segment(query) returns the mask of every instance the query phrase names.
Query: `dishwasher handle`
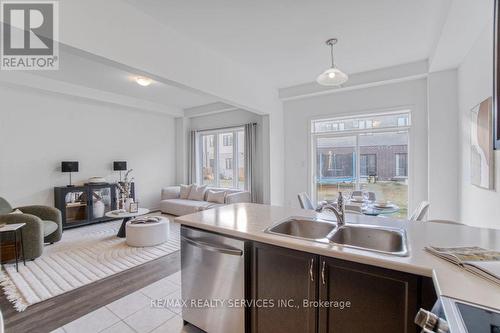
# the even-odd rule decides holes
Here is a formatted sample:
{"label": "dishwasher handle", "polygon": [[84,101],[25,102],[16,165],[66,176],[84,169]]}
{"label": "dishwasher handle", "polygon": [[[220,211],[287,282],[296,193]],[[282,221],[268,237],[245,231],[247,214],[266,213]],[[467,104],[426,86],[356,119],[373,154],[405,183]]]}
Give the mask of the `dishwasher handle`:
{"label": "dishwasher handle", "polygon": [[199,248],[210,251],[219,253],[233,255],[237,256],[241,256],[243,255],[243,251],[241,250],[216,246],[215,245],[200,241],[195,240],[182,236],[181,238],[188,243]]}

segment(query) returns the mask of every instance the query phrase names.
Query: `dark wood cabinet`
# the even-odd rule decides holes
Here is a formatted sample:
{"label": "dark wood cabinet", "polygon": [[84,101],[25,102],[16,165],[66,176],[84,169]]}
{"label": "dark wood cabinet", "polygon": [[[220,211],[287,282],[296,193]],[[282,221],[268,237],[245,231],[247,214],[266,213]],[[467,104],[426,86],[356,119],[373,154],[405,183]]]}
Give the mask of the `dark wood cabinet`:
{"label": "dark wood cabinet", "polygon": [[[437,299],[430,278],[358,263],[326,257],[269,245],[254,243],[252,247],[251,266],[251,300],[259,300],[272,299],[276,301],[273,308],[251,307],[251,331],[255,333],[306,332],[335,333],[380,332],[389,333],[418,332],[413,320],[419,307],[433,303]],[[288,300],[293,298],[296,308],[278,306],[278,300]],[[302,307],[304,299],[318,302],[316,306]]]}
{"label": "dark wood cabinet", "polygon": [[[62,219],[63,229],[112,220],[104,215],[108,212],[117,209],[118,191],[117,184],[86,184],[82,186],[64,187],[54,187],[54,201],[55,207],[61,211]],[[135,193],[134,182],[131,185],[131,197],[135,199]]]}
{"label": "dark wood cabinet", "polygon": [[331,306],[321,307],[319,313],[319,333],[352,333],[377,332],[392,333],[415,332],[416,328],[413,319],[418,309],[418,281],[419,277],[414,275],[367,265],[360,264],[331,258],[320,257],[320,277],[319,294],[320,300],[328,302]]}
{"label": "dark wood cabinet", "polygon": [[252,332],[257,333],[313,333],[317,331],[317,312],[315,308],[302,308],[302,300],[316,300],[318,296],[317,282],[318,256],[311,254],[258,243],[254,243],[252,250],[251,291],[252,300],[264,302],[268,304],[256,304],[252,307],[251,320]]}

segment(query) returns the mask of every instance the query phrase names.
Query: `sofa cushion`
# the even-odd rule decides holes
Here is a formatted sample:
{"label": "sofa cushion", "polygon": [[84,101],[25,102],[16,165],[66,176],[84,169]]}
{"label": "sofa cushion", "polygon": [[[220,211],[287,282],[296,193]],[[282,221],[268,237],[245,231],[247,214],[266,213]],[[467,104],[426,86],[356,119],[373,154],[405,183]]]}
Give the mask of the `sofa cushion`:
{"label": "sofa cushion", "polygon": [[240,191],[242,192],[232,193],[227,195],[225,203],[227,204],[242,203],[248,203],[252,201],[250,192],[246,191]]}
{"label": "sofa cushion", "polygon": [[181,184],[180,187],[180,198],[183,199],[188,199],[190,192],[193,186],[192,184],[190,185],[185,185]]}
{"label": "sofa cushion", "polygon": [[43,226],[44,226],[43,231],[44,237],[45,237],[51,234],[57,230],[58,228],[58,224],[52,221],[44,220],[42,220]]}
{"label": "sofa cushion", "polygon": [[206,201],[216,203],[223,204],[225,203],[226,191],[216,191],[209,189],[208,191],[207,189]]}
{"label": "sofa cushion", "polygon": [[0,197],[0,214],[7,214],[13,211],[12,207],[4,198]]}
{"label": "sofa cushion", "polygon": [[188,198],[190,200],[203,201],[205,197],[205,193],[206,191],[207,185],[200,186],[196,185],[193,185],[191,188]]}
{"label": "sofa cushion", "polygon": [[185,215],[201,211],[210,207],[215,204],[204,201],[200,201],[179,199],[168,199],[160,202],[160,207],[162,212],[165,213],[174,215],[179,216]]}
{"label": "sofa cushion", "polygon": [[210,190],[219,191],[225,191],[227,195],[235,193],[243,192],[245,190],[241,189],[227,188],[209,187]]}

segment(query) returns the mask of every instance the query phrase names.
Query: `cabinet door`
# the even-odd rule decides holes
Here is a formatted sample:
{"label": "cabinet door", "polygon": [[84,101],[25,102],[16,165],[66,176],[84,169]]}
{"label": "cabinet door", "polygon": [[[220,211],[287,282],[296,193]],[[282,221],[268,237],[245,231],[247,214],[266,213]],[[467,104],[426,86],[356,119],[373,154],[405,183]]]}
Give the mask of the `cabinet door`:
{"label": "cabinet door", "polygon": [[[259,333],[291,333],[295,332],[299,333],[316,332],[317,326],[317,313],[314,307],[303,307],[303,300],[317,300],[317,285],[318,279],[317,272],[319,256],[315,255],[254,242],[252,254],[252,265],[251,272],[252,276],[251,299],[255,301],[272,301],[268,308],[263,304],[252,307],[251,316],[252,332]],[[293,299],[293,304],[288,302]]]}
{"label": "cabinet door", "polygon": [[91,220],[95,220],[104,219],[106,213],[115,209],[116,205],[115,191],[114,186],[110,185],[111,186],[89,186],[89,202],[91,206],[89,215]]}
{"label": "cabinet door", "polygon": [[62,223],[64,228],[76,226],[84,224],[89,220],[89,206],[88,193],[86,187],[65,187],[56,189],[55,202],[56,207],[61,211]]}
{"label": "cabinet door", "polygon": [[[412,323],[417,310],[418,277],[413,275],[366,265],[330,258],[320,257],[319,277],[320,281],[319,294],[320,300],[328,302],[328,308],[325,303],[319,310],[319,332],[351,333],[380,332],[389,333],[416,332],[416,326]],[[347,302],[350,302],[350,307],[347,307]],[[344,308],[340,302],[344,302]]]}

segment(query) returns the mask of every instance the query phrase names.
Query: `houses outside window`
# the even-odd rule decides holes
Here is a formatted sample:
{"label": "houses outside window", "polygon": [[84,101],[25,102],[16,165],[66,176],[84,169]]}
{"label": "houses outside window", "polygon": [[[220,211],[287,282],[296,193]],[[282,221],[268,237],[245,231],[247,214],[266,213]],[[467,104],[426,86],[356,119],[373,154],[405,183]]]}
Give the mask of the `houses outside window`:
{"label": "houses outside window", "polygon": [[396,176],[399,177],[406,177],[408,176],[407,161],[407,154],[405,153],[399,153],[395,155],[396,159]]}
{"label": "houses outside window", "polygon": [[375,154],[360,154],[360,173],[361,177],[376,176],[377,170],[376,160],[377,155]]}
{"label": "houses outside window", "polygon": [[235,188],[244,189],[245,185],[244,145],[244,129],[240,127],[236,128],[220,130],[200,131],[197,137],[197,158],[196,162],[197,174],[197,183],[216,187]]}
{"label": "houses outside window", "polygon": [[223,145],[226,146],[232,146],[233,142],[233,135],[231,134],[223,134]]}
{"label": "houses outside window", "polygon": [[231,170],[233,169],[233,162],[232,158],[226,158],[225,161],[225,168]]}
{"label": "houses outside window", "polygon": [[410,120],[406,117],[399,117],[398,120],[398,126],[402,127],[407,126],[409,125],[408,120]]}

